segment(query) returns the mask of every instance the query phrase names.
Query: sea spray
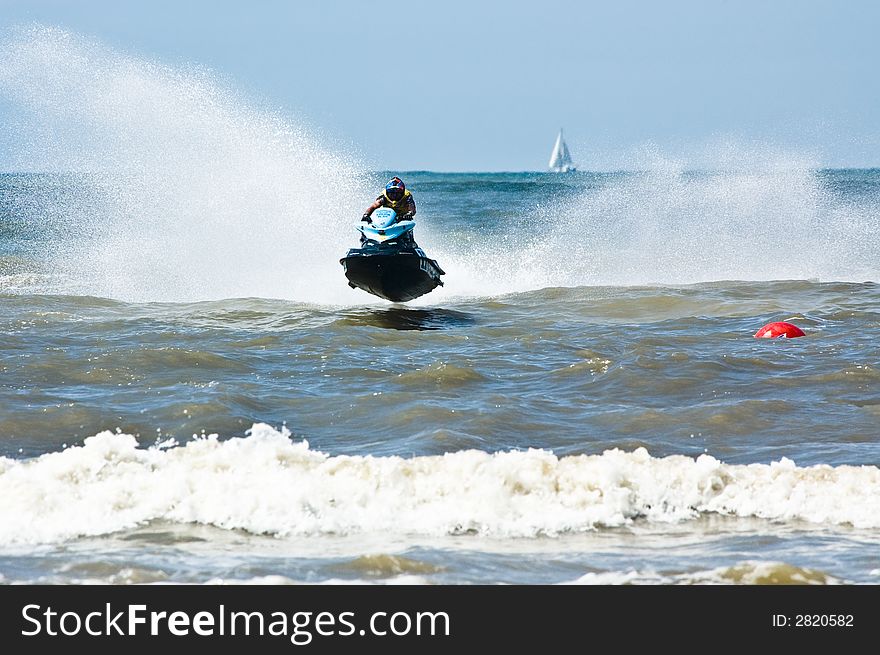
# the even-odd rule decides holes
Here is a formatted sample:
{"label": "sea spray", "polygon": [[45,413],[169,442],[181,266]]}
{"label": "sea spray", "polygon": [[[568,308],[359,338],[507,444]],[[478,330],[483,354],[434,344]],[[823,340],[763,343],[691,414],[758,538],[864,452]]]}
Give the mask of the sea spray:
{"label": "sea spray", "polygon": [[488,296],[543,288],[612,285],[676,285],[728,280],[776,280],[799,279],[863,282],[880,280],[880,198],[868,196],[857,202],[843,201],[814,161],[767,146],[739,146],[728,142],[711,162],[703,156],[670,160],[655,152],[635,158],[629,172],[544,177],[542,197],[509,222],[507,232],[470,244],[467,252],[440,240],[434,254],[447,270],[446,287],[434,296]]}
{"label": "sea spray", "polygon": [[[57,28],[36,26],[11,31],[0,43],[0,97],[14,109],[4,139],[16,169],[46,173],[23,183],[45,186],[42,192],[26,194],[34,206],[15,208],[44,238],[37,247],[48,275],[7,281],[5,289],[101,296],[134,301],[185,301],[245,297],[267,297],[330,305],[386,304],[370,295],[347,288],[338,259],[356,242],[355,219],[375,193],[379,178],[361,173],[355,159],[324,143],[294,117],[254,105],[204,69],[179,69],[119,52]],[[460,297],[490,297],[545,288],[608,285],[673,285],[725,280],[801,279],[862,282],[880,280],[880,199],[872,195],[843,201],[815,159],[769,145],[737,143],[734,139],[706,153],[670,157],[649,149],[632,159],[631,172],[558,176],[522,174],[541,193],[528,201],[495,195],[494,181],[460,185],[455,197],[441,203],[419,184],[419,176],[407,177],[420,205],[416,238],[446,271],[445,286],[409,304],[419,306],[445,303]],[[445,229],[460,214],[474,217],[462,232]],[[498,200],[513,203],[496,212]]]}
{"label": "sea spray", "polygon": [[355,236],[353,224],[371,193],[352,158],[330,150],[291,117],[255,106],[218,82],[210,72],[194,68],[180,70],[113,50],[58,28],[35,26],[14,30],[0,43],[0,91],[19,111],[14,163],[21,170],[45,172],[65,185],[66,192],[47,204],[54,223],[64,223],[64,240],[56,240],[47,257],[66,292],[135,300],[192,300],[255,296],[326,302],[350,299],[354,293],[343,284],[327,284],[342,279],[338,259]]}

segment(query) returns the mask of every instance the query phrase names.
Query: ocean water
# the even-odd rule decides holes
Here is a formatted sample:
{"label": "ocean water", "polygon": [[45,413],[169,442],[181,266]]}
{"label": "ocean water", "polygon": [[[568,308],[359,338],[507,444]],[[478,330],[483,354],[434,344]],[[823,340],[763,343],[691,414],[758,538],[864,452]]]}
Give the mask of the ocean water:
{"label": "ocean water", "polygon": [[[877,584],[880,572],[880,170],[826,170],[809,159],[755,145],[721,148],[711,166],[696,167],[653,153],[627,170],[568,174],[399,172],[418,201],[416,240],[446,270],[443,287],[407,304],[392,304],[348,287],[338,259],[358,240],[354,225],[391,171],[371,171],[359,158],[288,117],[241,98],[205,71],[175,69],[122,54],[55,28],[31,27],[0,40],[0,96],[18,119],[3,136],[12,165],[0,182],[0,583],[289,583]],[[779,319],[796,323],[807,335],[797,339],[754,339],[760,326]]]}

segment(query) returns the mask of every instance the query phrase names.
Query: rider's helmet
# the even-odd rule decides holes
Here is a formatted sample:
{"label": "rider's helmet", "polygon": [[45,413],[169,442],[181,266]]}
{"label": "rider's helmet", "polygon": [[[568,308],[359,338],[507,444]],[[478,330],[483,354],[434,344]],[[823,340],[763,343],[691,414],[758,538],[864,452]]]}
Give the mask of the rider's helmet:
{"label": "rider's helmet", "polygon": [[404,183],[400,178],[395,176],[388,183],[385,188],[385,194],[388,199],[392,201],[398,201],[404,197],[405,187]]}

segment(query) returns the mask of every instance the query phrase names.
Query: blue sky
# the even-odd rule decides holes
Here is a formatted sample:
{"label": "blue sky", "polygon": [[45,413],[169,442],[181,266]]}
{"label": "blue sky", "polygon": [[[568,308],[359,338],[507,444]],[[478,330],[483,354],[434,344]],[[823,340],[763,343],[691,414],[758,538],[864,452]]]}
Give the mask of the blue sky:
{"label": "blue sky", "polygon": [[98,39],[115,49],[174,65],[192,63],[210,67],[230,85],[259,104],[281,110],[356,150],[374,167],[402,170],[543,170],[558,128],[564,126],[574,160],[584,169],[626,168],[633,154],[646,146],[668,154],[704,152],[723,138],[807,154],[825,166],[880,166],[880,3],[771,0],[730,0],[469,2],[454,0],[397,3],[341,1],[302,3],[277,0],[221,1],[0,0],[0,27],[32,21],[55,25]]}

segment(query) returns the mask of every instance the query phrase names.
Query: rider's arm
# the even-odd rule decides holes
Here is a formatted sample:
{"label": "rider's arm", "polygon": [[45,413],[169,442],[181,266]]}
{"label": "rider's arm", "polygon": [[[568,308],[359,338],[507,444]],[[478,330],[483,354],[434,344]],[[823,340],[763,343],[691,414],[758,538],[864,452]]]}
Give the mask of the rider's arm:
{"label": "rider's arm", "polygon": [[407,209],[405,213],[407,215],[414,216],[416,213],[416,207],[415,200],[411,194],[408,199]]}
{"label": "rider's arm", "polygon": [[364,213],[362,217],[369,218],[373,212],[384,204],[384,196],[379,196],[367,209]]}

